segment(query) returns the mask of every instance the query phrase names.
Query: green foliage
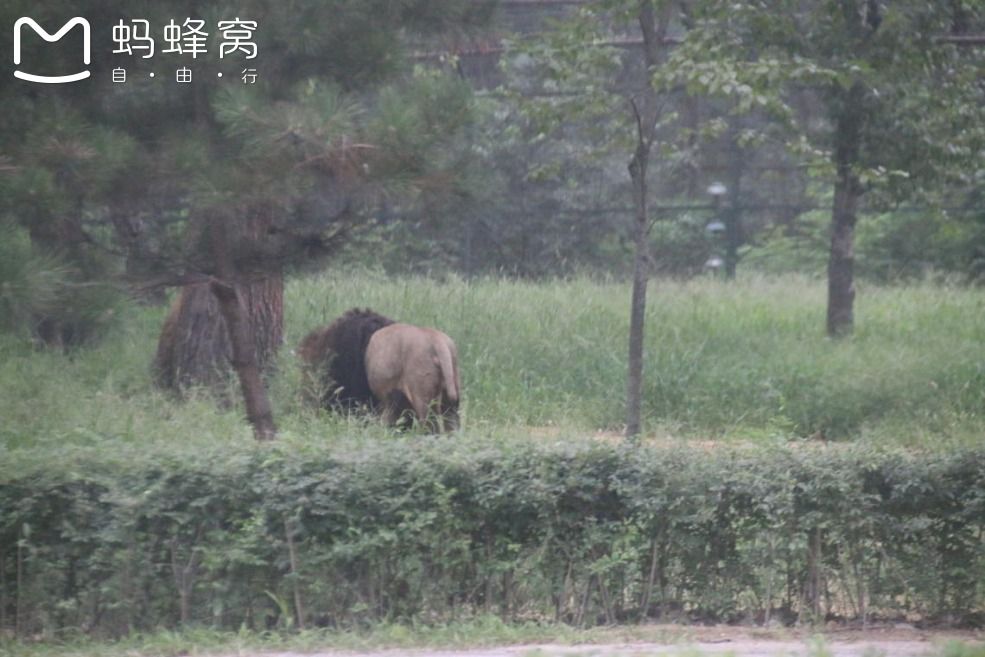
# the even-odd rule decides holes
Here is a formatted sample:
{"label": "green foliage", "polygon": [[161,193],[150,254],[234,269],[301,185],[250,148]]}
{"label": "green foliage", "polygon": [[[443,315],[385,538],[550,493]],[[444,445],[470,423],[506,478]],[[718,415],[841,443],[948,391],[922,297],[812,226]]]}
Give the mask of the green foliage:
{"label": "green foliage", "polygon": [[227,631],[198,627],[134,634],[111,641],[85,636],[68,636],[51,641],[31,643],[0,637],[0,650],[8,648],[20,657],[48,657],[53,654],[68,657],[133,657],[147,655],[228,654],[232,649],[243,653],[292,652],[313,653],[331,650],[366,652],[386,648],[456,648],[563,642],[575,645],[623,640],[626,635],[666,639],[666,630],[647,632],[643,629],[625,628],[618,632],[602,628],[575,629],[568,626],[531,621],[506,623],[496,615],[484,615],[438,624],[380,622],[368,627],[338,628],[308,628],[289,632],[251,631],[245,628]]}
{"label": "green foliage", "polygon": [[[776,227],[760,236],[758,244],[750,249],[743,259],[742,265],[760,273],[772,276],[796,274],[806,275],[814,277],[823,276],[827,263],[826,247],[830,237],[830,213],[823,211],[813,211],[800,215],[790,226]],[[858,264],[864,266],[864,261],[860,258]]]}
{"label": "green foliage", "polygon": [[65,327],[65,346],[79,345],[92,338],[110,323],[121,300],[120,292],[105,284],[78,282],[79,267],[33,246],[24,230],[8,223],[0,223],[0,329],[23,337],[37,337],[39,322],[55,322]]}
{"label": "green foliage", "polygon": [[[865,216],[856,230],[856,273],[865,282],[892,283],[938,277],[946,277],[965,282],[979,282],[985,269],[982,254],[985,247],[985,231],[981,221],[967,211],[952,212],[903,206],[894,210]],[[743,266],[759,272],[775,275],[795,273],[815,276],[823,274],[826,265],[825,248],[829,238],[829,219],[823,211],[813,211],[803,214],[787,225],[776,227],[760,236],[742,260]]]}
{"label": "green foliage", "polygon": [[633,143],[630,111],[623,97],[612,89],[610,82],[619,75],[622,64],[619,49],[604,43],[613,37],[612,17],[596,3],[587,3],[569,16],[552,24],[550,30],[531,37],[507,40],[503,66],[513,99],[520,105],[537,139],[543,139],[568,122],[578,122],[591,135],[601,140],[619,134],[622,140],[602,146],[625,150]]}
{"label": "green foliage", "polygon": [[[106,49],[94,49],[91,80],[79,85],[51,85],[41,93],[37,85],[7,84],[0,92],[6,110],[0,124],[4,147],[0,169],[0,219],[27,228],[35,250],[58,258],[73,270],[76,303],[61,316],[44,316],[41,337],[46,344],[58,345],[94,334],[90,306],[98,317],[107,307],[108,280],[127,278],[137,285],[169,279],[191,271],[215,274],[215,258],[203,238],[207,218],[225,212],[268,223],[268,228],[228,237],[237,262],[277,275],[287,262],[302,264],[334,249],[355,225],[370,223],[386,192],[407,203],[454,197],[464,149],[453,144],[470,118],[471,92],[461,80],[439,75],[411,75],[405,48],[417,47],[427,35],[446,29],[468,31],[490,18],[491,2],[350,0],[331,3],[303,2],[274,7],[249,0],[235,11],[260,22],[255,38],[264,69],[256,85],[240,85],[211,73],[194,89],[165,86],[160,77],[151,82],[145,69],[125,86],[108,84],[109,70],[125,61]],[[96,31],[132,15],[148,18],[154,30],[192,10],[183,2],[129,3],[109,0],[71,8],[62,1],[35,15],[43,23],[69,11],[88,17]],[[231,8],[221,1],[196,4],[194,15],[213,27]],[[15,2],[0,8],[2,18],[30,14],[29,3]],[[43,70],[58,60],[34,47],[29,58]]]}
{"label": "green foliage", "polygon": [[[609,0],[583,3],[549,25],[547,30],[507,41],[501,66],[506,76],[506,96],[517,111],[513,123],[504,133],[511,137],[519,130],[525,143],[517,146],[529,153],[520,172],[525,192],[541,201],[555,233],[567,237],[552,240],[557,251],[572,251],[569,234],[592,233],[596,237],[579,245],[578,256],[606,257],[609,272],[632,260],[628,246],[633,230],[637,192],[626,165],[647,171],[642,183],[650,203],[673,187],[673,177],[689,167],[689,136],[678,121],[679,99],[657,96],[650,79],[663,65],[664,44],[659,42],[667,31],[674,9],[666,2],[641,3]],[[659,54],[644,54],[648,47],[620,47],[640,39],[653,39],[651,46]],[[660,265],[666,271],[680,265],[681,258],[667,258]],[[616,213],[599,210],[607,205],[627,209]],[[610,249],[612,242],[623,240],[622,249]],[[570,207],[572,217],[554,217]],[[645,4],[653,4],[653,13],[642,12]],[[547,253],[548,259],[561,260],[556,253]],[[659,237],[670,237],[672,228]],[[687,266],[674,272],[689,272]]]}
{"label": "green foliage", "polygon": [[942,657],[985,657],[985,647],[978,645],[969,645],[956,642],[950,642],[943,647],[941,654]]}
{"label": "green foliage", "polygon": [[710,238],[706,231],[707,217],[702,213],[684,213],[675,219],[655,222],[650,232],[651,252],[653,259],[652,269],[658,274],[670,276],[692,276],[702,273],[708,258],[715,250],[714,238]]}
{"label": "green foliage", "polygon": [[[853,0],[837,3],[803,3],[786,0],[759,2],[733,2],[706,0],[695,5],[695,24],[654,79],[665,90],[683,84],[689,92],[727,99],[730,113],[764,112],[771,120],[768,129],[795,150],[816,161],[835,150],[837,118],[846,112],[856,113],[860,124],[859,161],[850,163],[863,184],[885,199],[922,198],[920,190],[938,188],[946,181],[972,180],[985,134],[981,129],[981,88],[974,82],[982,57],[975,49],[962,49],[941,41],[962,20],[966,27],[985,21],[982,11],[956,3],[928,3],[917,0],[884,4]],[[803,89],[809,89],[819,102],[825,121],[801,108]],[[857,97],[849,108],[849,97],[857,91]]]}
{"label": "green foliage", "polygon": [[29,335],[33,323],[39,315],[53,311],[57,307],[70,271],[56,259],[35,253],[25,232],[17,227],[5,223],[0,225],[0,324],[4,330]]}
{"label": "green foliage", "polygon": [[[473,119],[472,89],[460,79],[440,72],[419,69],[410,80],[381,89],[376,102],[376,114],[369,123],[368,130],[377,151],[370,159],[371,175],[391,187],[403,181],[404,192],[423,193],[427,202],[437,203],[449,195],[471,193],[459,187],[462,181],[459,177],[467,164],[468,151],[463,132]],[[439,217],[430,217],[430,221],[439,221]]]}
{"label": "green foliage", "polygon": [[[631,448],[571,440],[548,444],[511,440],[406,437],[322,445],[292,440],[270,448],[249,443],[201,447],[190,461],[182,445],[72,448],[55,457],[31,451],[13,452],[0,469],[0,545],[9,625],[16,618],[21,635],[82,628],[101,637],[175,626],[181,621],[220,629],[322,626],[357,628],[381,621],[438,622],[490,612],[509,618],[549,618],[581,625],[649,617],[725,620],[808,617],[813,601],[825,612],[851,618],[915,614],[926,620],[967,618],[982,606],[984,551],[979,538],[985,516],[985,454],[978,448],[948,453],[797,447],[690,449],[677,445]],[[816,577],[824,591],[809,593]]]}

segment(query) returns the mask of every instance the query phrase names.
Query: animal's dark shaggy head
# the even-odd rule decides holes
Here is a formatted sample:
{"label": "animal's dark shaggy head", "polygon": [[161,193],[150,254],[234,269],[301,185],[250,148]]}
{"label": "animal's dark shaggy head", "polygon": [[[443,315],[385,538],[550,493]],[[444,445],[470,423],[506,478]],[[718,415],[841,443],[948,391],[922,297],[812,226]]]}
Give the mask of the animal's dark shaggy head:
{"label": "animal's dark shaggy head", "polygon": [[351,410],[359,406],[375,406],[375,399],[368,384],[365,363],[365,352],[372,334],[382,328],[395,322],[369,309],[354,308],[347,311],[328,326],[312,332],[301,341],[298,352],[304,363],[309,387],[319,389],[321,406],[336,410]]}

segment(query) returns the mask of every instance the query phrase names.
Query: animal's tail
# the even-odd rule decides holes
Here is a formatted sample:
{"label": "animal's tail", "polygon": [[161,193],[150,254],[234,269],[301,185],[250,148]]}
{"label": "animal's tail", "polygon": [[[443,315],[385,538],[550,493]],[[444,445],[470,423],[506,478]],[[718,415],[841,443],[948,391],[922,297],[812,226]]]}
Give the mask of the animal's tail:
{"label": "animal's tail", "polygon": [[444,342],[437,350],[437,357],[442,376],[444,390],[445,394],[449,401],[455,402],[459,402],[460,384],[457,363],[457,356],[454,345]]}

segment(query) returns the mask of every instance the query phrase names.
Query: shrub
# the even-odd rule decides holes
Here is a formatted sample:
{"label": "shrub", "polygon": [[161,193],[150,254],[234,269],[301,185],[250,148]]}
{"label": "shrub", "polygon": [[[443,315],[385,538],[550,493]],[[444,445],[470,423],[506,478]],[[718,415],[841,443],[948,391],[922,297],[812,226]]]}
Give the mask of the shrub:
{"label": "shrub", "polygon": [[189,455],[161,448],[71,449],[53,458],[12,451],[0,475],[0,624],[21,636],[80,628],[104,636],[189,623],[236,629],[323,625],[349,627],[380,621],[436,622],[491,612],[507,618],[549,618],[580,625],[651,618],[728,621],[908,618],[919,621],[976,622],[985,602],[985,452],[980,448],[945,454],[850,447],[695,448],[676,445],[633,447],[593,443],[542,443],[420,437],[349,443],[332,449],[286,442],[273,448],[221,446]]}

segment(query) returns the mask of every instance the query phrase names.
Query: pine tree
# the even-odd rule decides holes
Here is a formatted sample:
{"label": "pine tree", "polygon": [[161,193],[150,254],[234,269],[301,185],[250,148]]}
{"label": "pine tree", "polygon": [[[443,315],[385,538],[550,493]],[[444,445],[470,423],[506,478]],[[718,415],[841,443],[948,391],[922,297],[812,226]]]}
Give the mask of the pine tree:
{"label": "pine tree", "polygon": [[[41,89],[9,86],[0,93],[17,112],[0,120],[6,153],[18,168],[17,194],[2,209],[26,228],[39,251],[58,255],[89,280],[125,279],[143,289],[185,285],[163,330],[155,363],[158,380],[172,387],[223,380],[229,362],[237,372],[258,438],[271,438],[274,428],[260,373],[271,365],[282,339],[284,267],[330,253],[356,227],[368,221],[381,194],[403,199],[443,192],[454,171],[427,157],[469,117],[469,100],[460,83],[423,75],[410,78],[404,54],[412,35],[471,26],[488,19],[491,3],[460,0],[348,0],[332,3],[307,2],[276,5],[257,1],[237,7],[240,18],[257,20],[257,84],[199,76],[190,85],[156,84],[136,79],[126,85],[111,85],[109,73],[125,57],[94,46],[91,80]],[[44,25],[66,14],[87,16],[97,36],[122,19],[145,18],[159,30],[171,19],[200,18],[214,28],[227,6],[219,2],[197,3],[193,10],[184,2],[131,3],[119,1],[77,6],[58,2],[35,15]],[[38,48],[31,52],[37,66],[56,66],[63,52]],[[12,2],[0,11],[4,17],[30,14],[28,3]],[[147,74],[139,57],[124,60],[135,77]],[[389,80],[408,79],[379,91]],[[64,334],[63,325],[45,332]]]}

